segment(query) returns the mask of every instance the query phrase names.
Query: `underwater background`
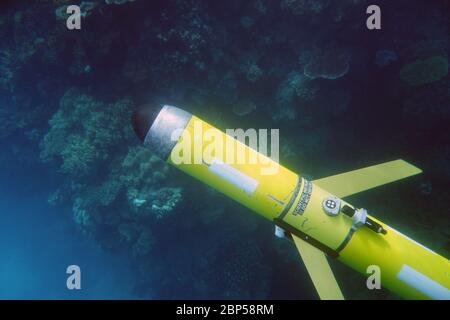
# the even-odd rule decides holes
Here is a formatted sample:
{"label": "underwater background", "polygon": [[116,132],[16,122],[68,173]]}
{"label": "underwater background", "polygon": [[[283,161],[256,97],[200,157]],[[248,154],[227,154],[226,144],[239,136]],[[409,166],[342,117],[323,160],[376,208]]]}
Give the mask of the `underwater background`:
{"label": "underwater background", "polygon": [[[450,257],[450,77],[448,73],[450,10],[449,0],[389,0],[381,1],[349,0],[265,0],[231,1],[169,0],[108,0],[104,1],[40,0],[0,2],[0,299],[317,299],[314,289],[293,245],[273,236],[273,225],[222,195],[163,163],[141,146],[131,129],[130,114],[143,103],[178,105],[220,128],[280,128],[281,164],[309,178],[317,178],[400,158],[424,169],[422,175],[350,197],[348,202],[367,208],[371,214],[442,255]],[[397,299],[385,290],[366,290],[365,277],[331,260],[345,297],[352,299]],[[77,3],[82,9],[82,29],[69,31],[66,27],[66,7]],[[382,30],[366,29],[366,8],[375,3],[382,9]],[[82,290],[66,289],[66,267],[72,264],[81,266]]]}

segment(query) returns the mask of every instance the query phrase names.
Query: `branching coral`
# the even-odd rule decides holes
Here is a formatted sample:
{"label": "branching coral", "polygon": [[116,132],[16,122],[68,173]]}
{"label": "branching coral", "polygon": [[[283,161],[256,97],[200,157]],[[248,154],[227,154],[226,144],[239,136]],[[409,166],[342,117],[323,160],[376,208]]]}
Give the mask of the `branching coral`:
{"label": "branching coral", "polygon": [[79,135],[73,134],[68,137],[63,148],[60,153],[62,160],[62,164],[61,168],[62,172],[73,174],[84,174],[88,172],[93,165],[98,156],[96,149],[94,145],[90,143],[88,139]]}
{"label": "branching coral", "polygon": [[164,217],[175,210],[181,201],[182,197],[181,188],[170,188],[166,187],[150,193],[151,199],[151,210],[159,219]]}
{"label": "branching coral", "polygon": [[59,160],[61,164],[61,171],[72,175],[87,174],[95,169],[109,157],[109,151],[117,142],[132,137],[131,129],[126,120],[130,117],[131,107],[131,101],[127,99],[120,100],[114,104],[108,105],[97,101],[91,97],[80,93],[74,89],[69,89],[60,100],[60,108],[49,121],[50,129],[41,142],[41,157],[43,161]]}
{"label": "branching coral", "polygon": [[212,29],[209,23],[208,17],[202,9],[201,3],[194,1],[182,1],[176,0],[176,6],[180,13],[179,17],[168,29],[162,30],[156,35],[162,45],[171,45],[180,48],[166,55],[165,62],[169,66],[173,66],[177,68],[187,64],[189,61],[193,62],[200,58],[201,51],[206,48],[211,37],[212,33]]}
{"label": "branching coral", "polygon": [[[72,202],[72,211],[74,220],[81,229],[89,233],[95,233],[104,226],[121,237],[135,255],[147,255],[153,246],[155,239],[151,232],[151,224],[157,220],[168,216],[178,208],[183,198],[181,187],[168,186],[169,167],[144,147],[127,147],[134,140],[129,123],[130,113],[133,109],[131,100],[125,98],[109,104],[100,101],[75,89],[69,89],[60,100],[60,108],[49,121],[50,129],[41,142],[41,159],[46,162],[55,161],[60,164],[60,170],[67,174],[69,186],[66,191],[73,196],[63,200]],[[53,202],[59,199],[53,198]]]}
{"label": "branching coral", "polygon": [[169,170],[166,164],[147,150],[141,147],[136,147],[130,149],[122,164],[122,169],[120,174],[120,178],[127,190],[127,199],[132,210],[138,214],[138,217],[151,215],[159,219],[164,217],[175,210],[182,199],[181,188],[164,187],[160,188],[160,183],[166,179]]}

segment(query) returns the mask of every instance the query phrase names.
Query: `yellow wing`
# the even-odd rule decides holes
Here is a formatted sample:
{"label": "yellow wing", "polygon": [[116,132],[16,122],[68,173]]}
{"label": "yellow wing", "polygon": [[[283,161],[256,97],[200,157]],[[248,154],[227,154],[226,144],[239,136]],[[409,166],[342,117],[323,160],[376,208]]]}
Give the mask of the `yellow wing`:
{"label": "yellow wing", "polygon": [[315,247],[294,235],[292,237],[309,274],[316,289],[321,300],[344,300],[344,298],[324,253]]}
{"label": "yellow wing", "polygon": [[384,163],[335,175],[313,181],[319,187],[341,198],[351,195],[386,184],[421,173],[423,171],[401,159],[400,159]]}

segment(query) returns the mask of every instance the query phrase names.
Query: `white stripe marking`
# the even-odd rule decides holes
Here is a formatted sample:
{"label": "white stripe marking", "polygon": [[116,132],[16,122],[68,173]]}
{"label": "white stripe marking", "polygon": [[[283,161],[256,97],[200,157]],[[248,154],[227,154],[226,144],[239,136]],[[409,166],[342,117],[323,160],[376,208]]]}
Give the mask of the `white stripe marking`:
{"label": "white stripe marking", "polygon": [[245,192],[250,195],[255,191],[258,185],[258,181],[246,175],[240,171],[218,159],[214,158],[212,161],[211,165],[209,165],[208,170],[215,174],[219,176],[228,182],[234,185]]}
{"label": "white stripe marking", "polygon": [[419,272],[407,265],[403,265],[400,271],[397,275],[397,278],[429,297],[429,298],[437,300],[450,300],[450,290],[423,274]]}

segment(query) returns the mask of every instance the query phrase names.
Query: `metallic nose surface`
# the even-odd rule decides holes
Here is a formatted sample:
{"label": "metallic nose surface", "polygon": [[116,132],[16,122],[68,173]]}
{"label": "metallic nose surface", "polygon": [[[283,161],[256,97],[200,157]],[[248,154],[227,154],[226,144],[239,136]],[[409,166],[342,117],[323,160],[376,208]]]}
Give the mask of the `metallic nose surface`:
{"label": "metallic nose surface", "polygon": [[134,130],[139,138],[143,141],[145,146],[162,159],[166,161],[170,153],[177,142],[182,132],[186,127],[193,115],[177,107],[166,105],[162,106],[157,106],[145,105],[133,113],[132,118],[132,123]]}

